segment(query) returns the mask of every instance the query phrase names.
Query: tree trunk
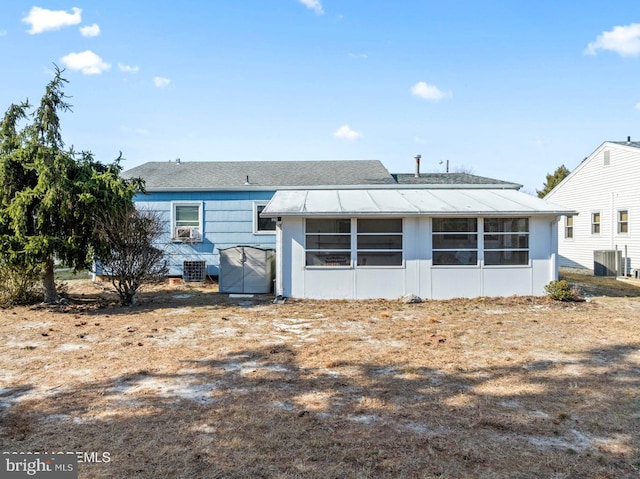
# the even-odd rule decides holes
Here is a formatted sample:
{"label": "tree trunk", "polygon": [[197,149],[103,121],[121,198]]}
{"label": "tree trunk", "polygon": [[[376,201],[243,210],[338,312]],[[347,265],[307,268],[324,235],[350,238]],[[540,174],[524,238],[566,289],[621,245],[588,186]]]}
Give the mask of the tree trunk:
{"label": "tree trunk", "polygon": [[54,276],[54,261],[52,256],[47,261],[43,275],[44,299],[44,303],[56,303],[59,299],[57,294]]}

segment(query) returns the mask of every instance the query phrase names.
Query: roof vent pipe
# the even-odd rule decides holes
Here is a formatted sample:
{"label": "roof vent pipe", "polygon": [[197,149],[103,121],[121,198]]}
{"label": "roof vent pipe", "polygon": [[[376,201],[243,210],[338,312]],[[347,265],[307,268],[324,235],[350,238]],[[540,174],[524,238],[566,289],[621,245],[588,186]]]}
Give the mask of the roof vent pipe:
{"label": "roof vent pipe", "polygon": [[420,163],[421,155],[416,155],[415,157],[416,165],[415,176],[417,179],[420,175]]}
{"label": "roof vent pipe", "polygon": [[630,144],[631,142],[631,138],[629,135],[627,138],[627,144]]}
{"label": "roof vent pipe", "polygon": [[246,185],[250,185],[251,184],[249,180],[249,175],[247,175],[246,178],[246,180],[244,184]]}
{"label": "roof vent pipe", "polygon": [[175,162],[176,164],[180,164],[181,162],[180,158],[176,158]]}

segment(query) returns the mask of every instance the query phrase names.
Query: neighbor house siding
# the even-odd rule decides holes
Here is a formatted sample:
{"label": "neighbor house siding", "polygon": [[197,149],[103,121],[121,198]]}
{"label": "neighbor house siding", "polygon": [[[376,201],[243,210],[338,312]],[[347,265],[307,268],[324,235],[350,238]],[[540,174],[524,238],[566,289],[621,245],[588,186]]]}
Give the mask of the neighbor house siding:
{"label": "neighbor house siding", "polygon": [[[184,261],[202,260],[207,263],[207,275],[219,275],[219,248],[241,245],[248,245],[268,247],[275,247],[275,234],[254,234],[254,205],[256,201],[267,201],[273,196],[274,191],[228,191],[219,192],[153,192],[136,196],[135,202],[137,209],[146,209],[159,212],[166,224],[165,233],[158,243],[159,247],[165,250],[165,257],[169,264],[169,275],[181,275]],[[201,240],[188,243],[171,241],[171,212],[173,202],[193,202],[203,202],[203,228]]]}
{"label": "neighbor house siding", "polygon": [[[593,269],[594,250],[608,250],[619,248],[624,256],[625,245],[628,252],[628,268],[640,268],[640,188],[640,148],[606,142],[584,161],[559,185],[544,198],[577,211],[578,215],[574,216],[573,238],[565,238],[566,217],[561,217],[558,232],[558,244],[559,266]],[[619,210],[628,210],[628,233],[618,234],[617,223]],[[600,234],[592,234],[592,215],[595,211],[600,213]],[[608,166],[604,158],[608,151]]]}

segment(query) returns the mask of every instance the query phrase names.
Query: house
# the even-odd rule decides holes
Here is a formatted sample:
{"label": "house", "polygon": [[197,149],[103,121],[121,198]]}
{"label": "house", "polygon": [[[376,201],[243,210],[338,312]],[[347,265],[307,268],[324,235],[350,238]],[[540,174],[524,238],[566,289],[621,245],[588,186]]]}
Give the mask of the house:
{"label": "house", "polygon": [[259,214],[278,189],[297,188],[331,188],[348,185],[393,185],[397,182],[379,161],[299,161],[183,162],[177,160],[173,162],[149,162],[124,172],[123,178],[139,177],[145,180],[146,193],[137,195],[134,200],[138,208],[160,212],[167,224],[166,234],[158,241],[165,250],[170,276],[184,276],[187,269],[204,267],[207,275],[216,277],[219,273],[219,249],[241,245],[275,247],[275,224],[270,218],[261,218]]}
{"label": "house", "polygon": [[565,179],[546,195],[545,199],[552,202],[562,204],[577,213],[562,216],[559,222],[558,257],[559,266],[594,269],[596,252],[619,250],[617,270],[622,273],[625,268],[627,273],[636,268],[640,268],[640,191],[640,142],[631,141],[629,137],[626,141],[606,141],[580,163]]}
{"label": "house", "polygon": [[456,176],[420,180],[420,176],[405,176],[395,185],[386,185],[339,188],[278,190],[262,212],[262,217],[276,219],[276,295],[299,298],[340,299],[397,298],[411,294],[424,298],[439,299],[463,297],[525,295],[544,295],[544,285],[557,278],[557,220],[559,215],[571,215],[573,211],[518,191],[519,186],[498,181],[474,181]]}

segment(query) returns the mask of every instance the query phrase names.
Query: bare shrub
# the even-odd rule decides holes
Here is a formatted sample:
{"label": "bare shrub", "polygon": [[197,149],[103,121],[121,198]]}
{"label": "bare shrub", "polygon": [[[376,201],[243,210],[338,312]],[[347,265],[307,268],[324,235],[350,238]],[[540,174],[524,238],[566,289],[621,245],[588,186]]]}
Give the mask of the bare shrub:
{"label": "bare shrub", "polygon": [[101,273],[109,278],[117,292],[123,305],[129,306],[135,304],[136,293],[143,284],[157,281],[163,278],[168,272],[167,263],[163,256],[163,251],[155,245],[164,232],[162,220],[157,212],[131,209],[105,215],[98,221],[96,230],[101,246],[97,256]]}

